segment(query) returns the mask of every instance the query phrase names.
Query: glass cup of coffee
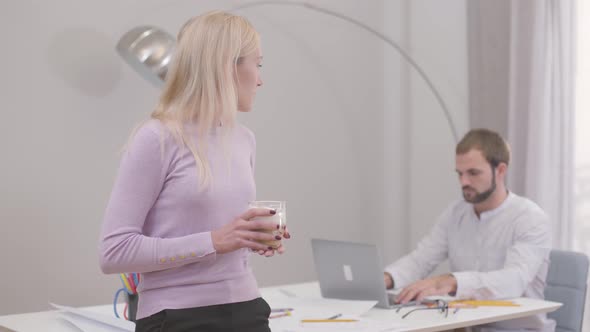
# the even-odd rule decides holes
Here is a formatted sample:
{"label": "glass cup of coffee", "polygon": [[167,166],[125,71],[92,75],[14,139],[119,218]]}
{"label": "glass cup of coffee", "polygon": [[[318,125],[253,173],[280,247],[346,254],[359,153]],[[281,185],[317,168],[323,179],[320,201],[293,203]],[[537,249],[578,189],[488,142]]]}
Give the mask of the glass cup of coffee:
{"label": "glass cup of coffee", "polygon": [[[272,234],[276,236],[283,236],[286,226],[286,201],[254,201],[249,203],[249,208],[263,208],[276,211],[277,212],[273,215],[266,216],[262,217],[256,217],[250,220],[266,220],[271,221],[279,225],[279,228],[275,230],[259,230],[261,231]],[[265,244],[274,249],[279,248],[281,244],[281,240],[273,240],[269,241],[261,241],[261,243]]]}

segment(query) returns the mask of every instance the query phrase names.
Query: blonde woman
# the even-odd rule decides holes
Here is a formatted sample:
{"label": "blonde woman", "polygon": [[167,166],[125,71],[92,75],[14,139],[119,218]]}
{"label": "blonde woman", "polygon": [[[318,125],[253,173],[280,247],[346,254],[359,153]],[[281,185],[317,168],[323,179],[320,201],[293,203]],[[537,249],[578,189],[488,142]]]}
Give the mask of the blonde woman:
{"label": "blonde woman", "polygon": [[[245,18],[222,12],[213,12],[190,19],[179,32],[176,50],[159,103],[151,118],[134,133],[125,151],[104,218],[100,247],[100,265],[104,273],[141,272],[136,331],[270,331],[268,326],[269,306],[260,296],[255,279],[248,262],[248,254],[253,251],[265,256],[272,256],[276,251],[260,242],[280,239],[266,232],[279,226],[271,222],[251,219],[276,213],[267,209],[248,209],[248,202],[255,200],[255,186],[253,174],[255,153],[255,140],[251,131],[235,122],[237,111],[250,112],[256,91],[262,84],[259,72],[262,59],[258,34]],[[276,249],[280,254],[285,250],[282,246]],[[287,231],[283,237],[291,237]]]}

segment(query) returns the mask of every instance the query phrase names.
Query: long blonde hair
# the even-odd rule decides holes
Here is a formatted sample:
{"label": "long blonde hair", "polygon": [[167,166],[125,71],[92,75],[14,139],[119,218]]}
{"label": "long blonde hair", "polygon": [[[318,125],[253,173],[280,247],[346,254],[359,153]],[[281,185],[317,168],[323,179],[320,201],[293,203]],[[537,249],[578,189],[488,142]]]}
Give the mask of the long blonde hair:
{"label": "long blonde hair", "polygon": [[[164,87],[155,111],[151,113],[151,118],[160,120],[171,132],[178,142],[189,149],[193,154],[197,167],[200,189],[208,187],[212,177],[211,170],[207,156],[207,147],[210,133],[213,128],[219,129],[225,152],[227,152],[227,139],[234,127],[238,104],[238,86],[236,70],[239,59],[256,51],[260,45],[259,35],[248,20],[242,17],[219,11],[213,11],[190,19],[184,25],[178,34],[175,52],[166,76]],[[187,123],[196,124],[198,142],[196,146],[184,127]]]}

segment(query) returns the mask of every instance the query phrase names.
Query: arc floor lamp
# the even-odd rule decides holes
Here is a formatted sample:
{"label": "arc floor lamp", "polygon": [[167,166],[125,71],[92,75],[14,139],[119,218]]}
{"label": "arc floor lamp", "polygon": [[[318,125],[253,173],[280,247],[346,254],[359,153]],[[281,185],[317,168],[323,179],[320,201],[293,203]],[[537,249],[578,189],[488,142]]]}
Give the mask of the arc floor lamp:
{"label": "arc floor lamp", "polygon": [[[118,52],[128,64],[134,68],[142,77],[156,85],[161,86],[165,77],[168,65],[174,52],[175,38],[168,33],[156,27],[150,26],[140,26],[129,31],[122,36],[116,47]],[[279,6],[294,6],[303,8],[342,20],[365,30],[395,49],[418,74],[427,85],[439,104],[447,122],[454,140],[458,141],[457,130],[448,108],[441,95],[425,72],[408,53],[393,40],[367,25],[355,19],[345,15],[310,3],[294,1],[270,1],[255,1],[232,8],[228,11],[238,11],[243,9],[270,5]]]}

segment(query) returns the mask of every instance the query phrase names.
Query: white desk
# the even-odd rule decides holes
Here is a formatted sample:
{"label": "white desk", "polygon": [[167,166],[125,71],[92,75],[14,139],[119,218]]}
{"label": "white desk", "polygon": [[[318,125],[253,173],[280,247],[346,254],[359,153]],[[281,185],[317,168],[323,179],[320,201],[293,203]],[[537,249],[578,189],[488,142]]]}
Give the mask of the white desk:
{"label": "white desk", "polygon": [[[392,309],[372,308],[364,317],[383,322],[390,322],[394,325],[404,325],[407,327],[398,331],[417,332],[429,332],[444,331],[459,328],[472,326],[529,316],[541,313],[546,313],[554,311],[561,307],[561,303],[525,298],[512,299],[516,303],[521,305],[517,307],[480,307],[472,309],[461,309],[455,314],[452,313],[453,309],[449,313],[447,318],[433,310],[416,311],[404,319],[400,317],[410,309],[405,308],[399,313]],[[263,295],[278,292],[282,289],[301,297],[320,297],[320,292],[318,282],[313,282],[279,287],[271,287],[263,289]]]}
{"label": "white desk", "polygon": [[[452,329],[523,317],[540,313],[545,313],[554,311],[560,307],[560,303],[522,298],[513,300],[522,306],[516,307],[480,307],[476,309],[462,309],[454,315],[451,311],[447,318],[433,311],[416,311],[403,320],[401,313],[397,313],[393,310],[374,308],[362,317],[378,321],[387,322],[397,325],[405,325],[403,331],[422,332],[432,332]],[[42,312],[0,316],[0,332],[4,332],[12,330],[20,332],[36,332],[40,331],[59,332],[80,331],[68,322],[62,319],[56,311],[46,311]],[[307,283],[265,288],[261,289],[263,297],[271,298],[286,291],[299,297],[319,297],[320,293],[318,283]],[[101,305],[103,306],[88,307],[84,309],[105,314],[113,314],[112,305]]]}

